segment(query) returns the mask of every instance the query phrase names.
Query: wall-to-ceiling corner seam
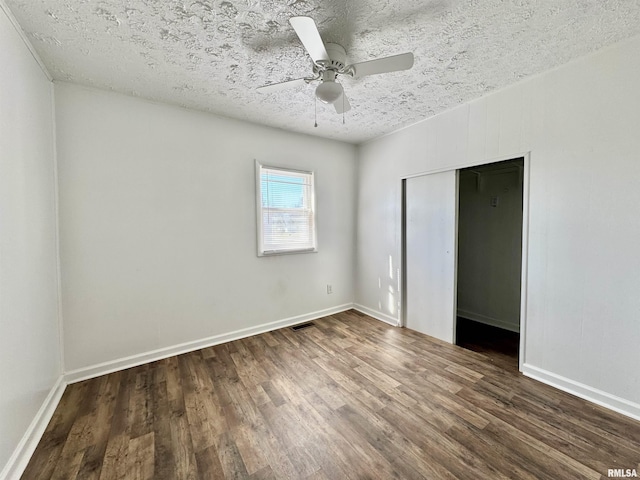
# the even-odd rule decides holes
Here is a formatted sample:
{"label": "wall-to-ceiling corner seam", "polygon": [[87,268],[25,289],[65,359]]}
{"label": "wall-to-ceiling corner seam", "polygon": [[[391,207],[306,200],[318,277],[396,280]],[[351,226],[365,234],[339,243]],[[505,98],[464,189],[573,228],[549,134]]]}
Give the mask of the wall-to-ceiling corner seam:
{"label": "wall-to-ceiling corner seam", "polygon": [[19,35],[30,52],[34,59],[41,69],[43,73],[50,82],[53,81],[53,77],[46,67],[40,56],[35,49],[33,45],[29,40],[25,32],[4,0],[0,0],[0,10],[2,10],[9,20]]}
{"label": "wall-to-ceiling corner seam", "polygon": [[352,301],[355,305],[359,299],[359,260],[358,256],[359,252],[359,212],[360,196],[361,149],[360,145],[356,145],[354,149],[355,152],[354,159],[355,166],[354,171],[354,182],[353,189],[354,191],[352,216],[353,214],[352,247],[352,263],[351,267],[352,295]]}
{"label": "wall-to-ceiling corner seam", "polygon": [[50,83],[51,99],[52,131],[52,151],[53,173],[54,201],[54,211],[55,229],[54,242],[56,262],[57,311],[57,321],[58,341],[60,368],[60,375],[64,375],[65,369],[64,343],[63,326],[62,291],[61,257],[60,252],[60,225],[59,202],[58,152],[57,143],[57,127],[56,114],[55,87],[53,82]]}

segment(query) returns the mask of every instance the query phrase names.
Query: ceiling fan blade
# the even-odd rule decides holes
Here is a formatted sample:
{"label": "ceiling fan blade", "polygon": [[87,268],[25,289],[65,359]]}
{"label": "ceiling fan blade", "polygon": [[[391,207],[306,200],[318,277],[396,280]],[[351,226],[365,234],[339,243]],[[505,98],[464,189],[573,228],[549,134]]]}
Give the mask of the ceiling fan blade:
{"label": "ceiling fan blade", "polygon": [[307,80],[304,78],[297,79],[276,83],[262,86],[257,88],[256,90],[262,93],[271,93],[283,90],[289,88],[301,86],[307,84]]}
{"label": "ceiling fan blade", "polygon": [[342,96],[336,101],[333,104],[338,114],[341,114],[350,110],[351,108],[350,104],[347,97],[345,93],[343,92]]}
{"label": "ceiling fan blade", "polygon": [[294,29],[300,40],[314,62],[317,64],[322,61],[328,62],[330,59],[322,39],[315,23],[312,18],[304,16],[291,17],[289,21],[291,25]]}
{"label": "ceiling fan blade", "polygon": [[350,65],[352,66],[354,73],[354,78],[359,78],[364,76],[410,69],[413,65],[414,61],[414,57],[412,53],[405,53],[402,54],[386,57],[358,63]]}

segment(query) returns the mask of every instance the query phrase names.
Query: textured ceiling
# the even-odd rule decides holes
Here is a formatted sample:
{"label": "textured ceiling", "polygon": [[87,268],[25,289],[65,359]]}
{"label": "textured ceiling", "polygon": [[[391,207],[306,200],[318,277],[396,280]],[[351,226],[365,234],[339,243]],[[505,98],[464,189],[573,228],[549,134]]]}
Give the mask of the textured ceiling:
{"label": "textured ceiling", "polygon": [[[226,0],[100,0],[6,0],[54,78],[129,94],[294,131],[358,143],[415,122],[615,42],[640,33],[640,2],[633,0]],[[255,92],[257,86],[310,75],[311,63],[287,19],[297,14],[314,18],[325,41],[344,45],[350,63],[412,51],[416,60],[412,70],[342,81],[352,107],[344,121],[331,106],[317,103],[318,128],[314,128],[313,84],[273,94]]]}

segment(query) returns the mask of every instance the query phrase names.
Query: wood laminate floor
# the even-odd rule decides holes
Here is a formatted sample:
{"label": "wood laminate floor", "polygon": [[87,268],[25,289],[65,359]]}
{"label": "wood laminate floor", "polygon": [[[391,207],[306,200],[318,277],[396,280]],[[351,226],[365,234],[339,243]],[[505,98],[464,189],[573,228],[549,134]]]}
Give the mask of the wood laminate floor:
{"label": "wood laminate floor", "polygon": [[499,328],[477,322],[460,317],[458,317],[456,328],[457,345],[462,347],[485,355],[489,361],[501,367],[509,370],[518,371],[519,339],[519,334]]}
{"label": "wood laminate floor", "polygon": [[350,310],[315,322],[315,326],[295,332],[283,329],[147,364],[68,386],[58,407],[22,478],[29,479],[286,479],[455,479],[606,479],[608,468],[634,468],[640,471],[640,423],[581,400],[492,363],[485,355],[444,343],[412,331],[392,327]]}

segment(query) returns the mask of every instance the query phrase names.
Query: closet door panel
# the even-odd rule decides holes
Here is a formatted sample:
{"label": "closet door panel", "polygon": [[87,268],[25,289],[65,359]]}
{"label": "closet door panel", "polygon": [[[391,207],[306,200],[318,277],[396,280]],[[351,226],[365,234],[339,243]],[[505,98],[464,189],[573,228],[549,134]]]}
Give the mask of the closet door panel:
{"label": "closet door panel", "polygon": [[405,261],[406,276],[405,317],[405,327],[412,329],[451,343],[455,341],[456,243],[457,178],[456,170],[421,176],[407,179],[405,193],[406,217],[405,244],[406,248]]}

